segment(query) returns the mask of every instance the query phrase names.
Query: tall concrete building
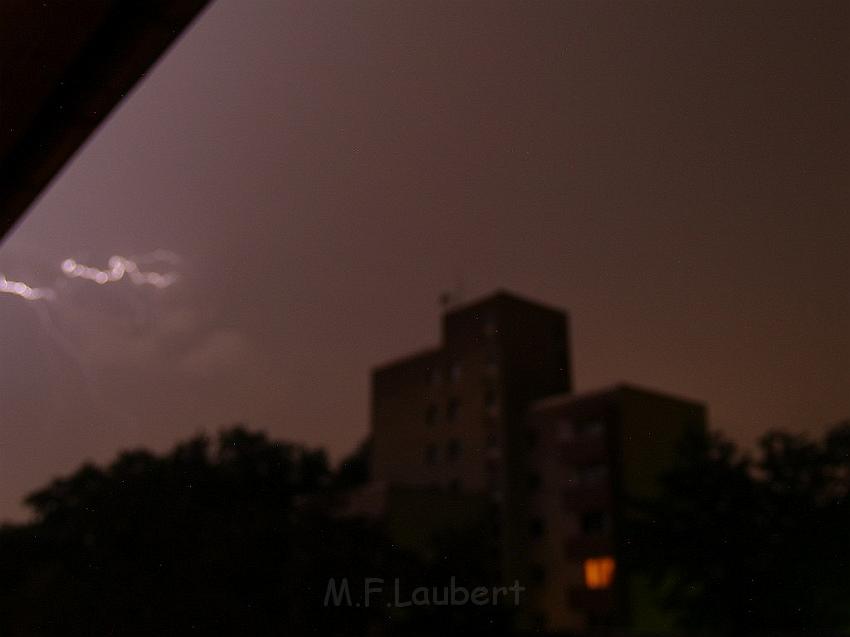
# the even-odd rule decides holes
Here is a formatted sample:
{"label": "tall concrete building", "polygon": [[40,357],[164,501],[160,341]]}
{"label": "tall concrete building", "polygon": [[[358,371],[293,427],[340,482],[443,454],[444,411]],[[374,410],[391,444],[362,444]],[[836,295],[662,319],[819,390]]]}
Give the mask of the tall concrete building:
{"label": "tall concrete building", "polygon": [[521,580],[528,589],[527,605],[520,610],[524,625],[550,631],[582,631],[599,625],[663,628],[664,618],[656,612],[647,588],[620,566],[622,502],[629,496],[651,494],[659,473],[671,462],[676,442],[687,427],[704,423],[704,408],[698,404],[626,386],[579,395],[573,394],[567,314],[501,291],[481,300],[449,309],[444,315],[440,345],[376,368],[372,381],[372,444],[371,471],[373,486],[395,495],[395,518],[419,519],[418,531],[399,524],[400,532],[424,533],[427,519],[448,523],[447,511],[473,510],[466,502],[484,503],[492,522],[504,581]]}
{"label": "tall concrete building", "polygon": [[374,371],[372,385],[373,479],[383,484],[440,488],[458,493],[484,496],[493,503],[495,528],[502,548],[502,567],[506,575],[519,577],[526,562],[516,560],[524,539],[525,482],[524,419],[528,406],[536,399],[571,390],[571,378],[567,323],[565,313],[503,293],[497,293],[481,301],[449,310],[443,317],[441,345],[383,366]]}

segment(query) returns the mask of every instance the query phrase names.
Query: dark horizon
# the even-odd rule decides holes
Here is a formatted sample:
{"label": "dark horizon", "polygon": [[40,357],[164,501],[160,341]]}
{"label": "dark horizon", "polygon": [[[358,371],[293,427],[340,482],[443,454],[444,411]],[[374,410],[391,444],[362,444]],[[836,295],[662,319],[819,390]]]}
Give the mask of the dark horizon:
{"label": "dark horizon", "polygon": [[[0,360],[14,362],[0,368],[0,519],[20,516],[23,495],[90,459],[105,463],[120,449],[142,446],[162,450],[197,431],[244,421],[277,437],[329,448],[335,459],[353,449],[368,431],[369,369],[438,341],[439,295],[460,288],[468,301],[502,287],[569,312],[575,385],[579,392],[625,381],[706,402],[710,423],[747,445],[768,428],[817,431],[850,416],[850,237],[848,11],[846,3],[715,3],[710,5],[581,3],[278,4],[215,1],[89,140],[0,246],[0,274],[57,292],[50,303],[0,294]],[[147,264],[180,275],[164,290],[120,280],[105,286],[63,276],[58,266],[67,258],[104,269],[111,254],[139,257],[161,249],[172,251],[180,260]]]}

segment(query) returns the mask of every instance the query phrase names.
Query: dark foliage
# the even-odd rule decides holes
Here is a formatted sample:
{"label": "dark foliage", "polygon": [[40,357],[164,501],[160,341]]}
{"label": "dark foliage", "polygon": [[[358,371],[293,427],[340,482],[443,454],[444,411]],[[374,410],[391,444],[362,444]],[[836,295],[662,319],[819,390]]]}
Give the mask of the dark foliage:
{"label": "dark foliage", "polygon": [[369,467],[372,443],[370,437],[363,441],[354,452],[343,460],[333,477],[333,483],[336,488],[345,489],[360,486],[366,484],[369,479]]}
{"label": "dark foliage", "polygon": [[820,635],[845,633],[850,624],[850,427],[848,422],[834,428],[820,441],[785,433],[770,433],[761,439],[754,457],[741,454],[731,442],[704,430],[684,439],[676,465],[666,474],[658,497],[636,504],[627,538],[631,567],[650,573],[664,591],[668,607],[676,612],[683,626],[711,634],[734,635],[779,634],[807,631]]}
{"label": "dark foliage", "polygon": [[374,522],[338,517],[333,505],[342,495],[342,485],[361,483],[363,467],[350,466],[337,475],[329,470],[324,453],[268,440],[265,435],[238,427],[222,432],[214,442],[199,436],[160,456],[143,451],[126,452],[106,468],[87,466],[31,495],[27,501],[36,514],[33,523],[0,529],[0,635],[14,637],[97,635],[359,635],[387,625],[395,632],[408,632],[418,624],[417,616],[387,617],[386,608],[324,608],[328,578],[347,578],[360,583],[367,577],[428,577],[432,567],[393,545]]}

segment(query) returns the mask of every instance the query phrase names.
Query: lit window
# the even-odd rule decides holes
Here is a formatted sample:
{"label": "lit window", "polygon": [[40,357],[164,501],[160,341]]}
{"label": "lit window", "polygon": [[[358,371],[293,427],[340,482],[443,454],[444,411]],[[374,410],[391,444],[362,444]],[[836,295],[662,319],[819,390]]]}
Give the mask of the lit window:
{"label": "lit window", "polygon": [[612,585],[615,571],[615,561],[613,557],[609,556],[604,556],[586,559],[583,566],[585,583],[588,589],[603,589],[608,588]]}

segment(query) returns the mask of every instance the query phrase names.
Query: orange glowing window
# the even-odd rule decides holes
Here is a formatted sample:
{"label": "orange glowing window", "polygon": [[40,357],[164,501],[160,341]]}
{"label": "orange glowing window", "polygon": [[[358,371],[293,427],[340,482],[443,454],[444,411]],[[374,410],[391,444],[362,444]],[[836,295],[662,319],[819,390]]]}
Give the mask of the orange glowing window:
{"label": "orange glowing window", "polygon": [[591,558],[584,560],[584,576],[586,586],[590,589],[602,589],[610,587],[613,581],[615,569],[615,561],[613,557],[607,556]]}

